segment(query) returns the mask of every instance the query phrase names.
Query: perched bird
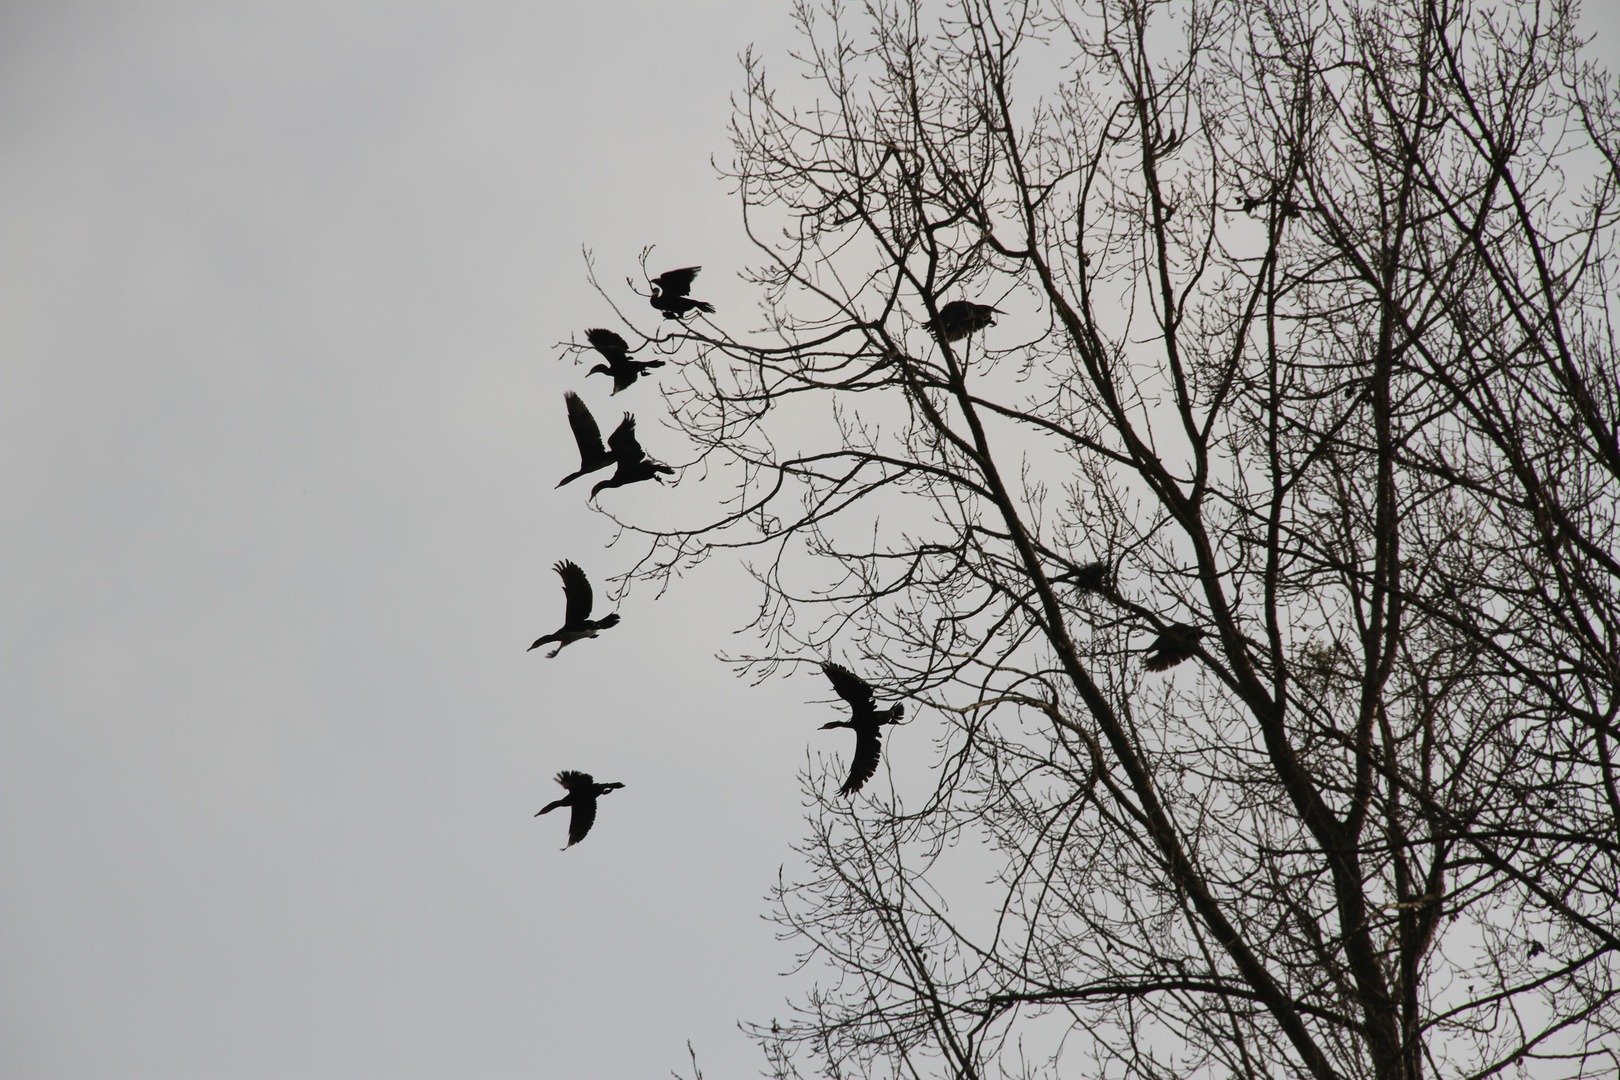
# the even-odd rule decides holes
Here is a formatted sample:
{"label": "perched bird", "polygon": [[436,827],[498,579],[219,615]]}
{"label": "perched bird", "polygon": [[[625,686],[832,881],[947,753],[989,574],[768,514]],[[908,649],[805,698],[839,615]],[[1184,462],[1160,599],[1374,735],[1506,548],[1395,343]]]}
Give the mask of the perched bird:
{"label": "perched bird", "polygon": [[622,782],[596,783],[590,774],[565,769],[556,775],[556,782],[569,791],[566,796],[547,805],[534,815],[540,816],[561,807],[571,807],[571,813],[567,844],[564,850],[578,843],[588,834],[595,820],[598,797],[625,786]]}
{"label": "perched bird", "polygon": [[711,315],[715,310],[712,304],[690,298],[689,294],[693,280],[701,270],[700,265],[665,272],[652,280],[652,294],[649,301],[652,306],[661,311],[666,319],[680,319],[695,309]]}
{"label": "perched bird", "polygon": [[629,358],[627,344],[621,336],[609,329],[587,329],[587,339],[592,346],[607,359],[608,363],[594,365],[587,374],[603,373],[611,376],[614,384],[613,395],[631,386],[646,369],[664,366],[664,360],[635,361]]}
{"label": "perched bird", "polygon": [[898,724],[903,717],[903,704],[897,703],[887,710],[880,711],[875,708],[873,687],[837,663],[823,662],[822,670],[832,683],[835,690],[853,709],[850,720],[832,722],[822,725],[821,730],[843,727],[852,728],[856,734],[856,747],[848,778],[839,793],[846,796],[855,794],[876,771],[881,753],[880,729],[883,724]]}
{"label": "perched bird", "polygon": [[578,446],[581,461],[580,468],[563,479],[555,486],[559,488],[582,476],[615,463],[615,456],[605,447],[596,421],[580,397],[570,390],[564,394],[569,422]]}
{"label": "perched bird", "polygon": [[991,314],[1004,313],[992,306],[958,300],[949,302],[939,309],[937,318],[924,323],[924,328],[934,330],[947,342],[956,341],[994,324]]}
{"label": "perched bird", "polygon": [[599,631],[616,626],[620,618],[616,612],[597,620],[590,619],[593,602],[592,589],[582,569],[570,561],[556,563],[554,569],[562,577],[566,603],[565,622],[559,630],[538,639],[529,647],[529,651],[549,642],[558,642],[557,647],[546,655],[552,659],[568,644],[587,637],[595,638]]}
{"label": "perched bird", "polygon": [[1197,643],[1206,633],[1201,629],[1180,623],[1171,623],[1165,627],[1148,649],[1143,661],[1144,669],[1150,671],[1164,671],[1190,658],[1196,653]]}
{"label": "perched bird", "polygon": [[648,457],[635,437],[635,421],[632,415],[626,411],[623,421],[608,439],[608,446],[617,465],[614,475],[608,479],[597,483],[592,490],[593,498],[603,489],[656,478],[658,474],[673,474],[675,470]]}

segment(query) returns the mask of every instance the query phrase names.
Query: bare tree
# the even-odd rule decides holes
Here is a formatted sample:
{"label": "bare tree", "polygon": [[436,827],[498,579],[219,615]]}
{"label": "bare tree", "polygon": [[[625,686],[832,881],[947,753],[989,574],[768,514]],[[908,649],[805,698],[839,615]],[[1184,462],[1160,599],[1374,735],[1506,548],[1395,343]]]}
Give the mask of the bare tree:
{"label": "bare tree", "polygon": [[1620,703],[1620,367],[1611,320],[1620,150],[1613,85],[1582,62],[1570,4],[959,1],[936,14],[913,2],[797,7],[809,91],[779,92],[752,60],[735,122],[736,184],[762,263],[763,331],[720,330],[729,313],[657,332],[685,353],[671,407],[704,467],[686,470],[694,508],[716,490],[714,517],[652,526],[639,574],[658,577],[723,550],[743,549],[761,585],[759,675],[785,663],[842,656],[889,695],[917,702],[938,738],[928,774],[900,766],[849,801],[812,773],[805,873],[777,890],[778,919],[825,977],[788,1020],[757,1029],[777,1075],[1075,1075],[1170,1077],[1613,1076],[1620,1068],[1620,807],[1614,763]]}

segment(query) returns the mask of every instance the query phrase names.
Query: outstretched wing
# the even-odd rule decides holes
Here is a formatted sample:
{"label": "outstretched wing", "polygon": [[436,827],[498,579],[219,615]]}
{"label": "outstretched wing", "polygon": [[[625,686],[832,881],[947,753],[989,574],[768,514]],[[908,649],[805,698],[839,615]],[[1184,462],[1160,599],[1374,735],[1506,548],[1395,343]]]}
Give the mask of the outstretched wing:
{"label": "outstretched wing", "polygon": [[597,801],[594,797],[580,798],[572,807],[571,813],[567,846],[571,847],[581,841],[590,830],[596,817]]}
{"label": "outstretched wing", "polygon": [[846,796],[857,793],[874,774],[879,763],[881,752],[879,728],[875,726],[864,726],[856,728],[856,745],[849,775],[839,793]]}
{"label": "outstretched wing", "polygon": [[593,788],[593,777],[589,774],[572,770],[559,771],[555,778],[557,783],[566,789],[572,794],[587,793]]}
{"label": "outstretched wing", "polygon": [[565,397],[569,422],[577,443],[583,466],[606,456],[606,450],[596,421],[580,397],[572,391],[567,391]]}
{"label": "outstretched wing", "polygon": [[1144,670],[1151,672],[1165,671],[1179,663],[1186,658],[1161,643],[1157,642],[1150,648],[1150,653],[1144,656],[1142,664]]}
{"label": "outstretched wing", "polygon": [[840,697],[850,704],[857,714],[873,708],[874,691],[872,687],[863,680],[842,666],[832,662],[823,662],[822,670],[832,683],[835,690]]}
{"label": "outstretched wing", "polygon": [[627,357],[628,345],[620,335],[608,329],[594,328],[587,330],[586,335],[590,344],[613,364],[620,363]]}
{"label": "outstretched wing", "polygon": [[1204,633],[1198,628],[1179,623],[1173,623],[1165,627],[1149,648],[1149,655],[1144,656],[1143,665],[1145,670],[1156,672],[1167,670],[1194,656],[1197,651],[1197,643]]}
{"label": "outstretched wing", "polygon": [[653,284],[657,285],[665,297],[684,297],[688,295],[694,279],[701,270],[701,266],[694,266],[665,272],[653,280]]}
{"label": "outstretched wing", "polygon": [[[593,604],[592,589],[582,569],[570,561],[556,563],[555,570],[562,577],[566,603],[564,627],[575,627],[589,619]],[[559,775],[559,783],[563,783],[561,775],[582,776],[588,785],[590,778],[584,774],[568,773]]]}
{"label": "outstretched wing", "polygon": [[617,461],[626,464],[638,464],[645,454],[636,437],[634,417],[626,411],[623,420],[608,439],[608,445]]}

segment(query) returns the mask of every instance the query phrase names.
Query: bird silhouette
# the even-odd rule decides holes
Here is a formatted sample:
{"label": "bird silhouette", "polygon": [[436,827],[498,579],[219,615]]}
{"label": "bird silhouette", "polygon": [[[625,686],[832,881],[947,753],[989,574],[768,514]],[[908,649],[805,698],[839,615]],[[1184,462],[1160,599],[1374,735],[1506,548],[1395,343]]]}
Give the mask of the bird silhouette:
{"label": "bird silhouette", "polygon": [[652,294],[649,301],[652,306],[661,311],[666,319],[680,319],[695,309],[711,315],[715,310],[712,304],[690,298],[689,294],[693,280],[702,269],[699,265],[665,272],[652,280]]}
{"label": "bird silhouette", "polygon": [[596,421],[580,397],[571,390],[564,394],[569,420],[578,448],[581,461],[580,468],[557,483],[559,488],[582,476],[614,464],[615,456],[605,447]]}
{"label": "bird silhouette", "polygon": [[593,498],[603,489],[656,478],[660,474],[673,474],[675,470],[648,457],[635,437],[635,421],[632,415],[626,411],[623,421],[608,439],[608,446],[618,467],[613,476],[594,485],[592,491]]}
{"label": "bird silhouette", "polygon": [[556,657],[562,648],[573,642],[587,637],[594,638],[599,631],[616,626],[620,618],[616,612],[597,620],[590,619],[593,602],[592,588],[582,569],[570,561],[556,563],[554,569],[562,577],[566,603],[565,622],[559,630],[538,639],[529,647],[529,651],[549,642],[558,642],[557,647],[547,654],[548,659]]}
{"label": "bird silhouette", "polygon": [[1198,641],[1206,634],[1204,630],[1181,623],[1171,623],[1164,628],[1148,649],[1143,659],[1143,669],[1150,671],[1164,671],[1196,655]]}
{"label": "bird silhouette", "polygon": [[849,720],[833,721],[822,725],[821,730],[843,727],[852,728],[856,734],[856,747],[848,777],[839,793],[849,797],[857,792],[875,772],[881,755],[880,728],[885,724],[898,724],[904,716],[903,704],[897,703],[887,710],[877,711],[874,702],[874,690],[868,683],[839,664],[823,661],[822,670],[832,683],[836,693],[851,706],[852,714]]}
{"label": "bird silhouette", "polygon": [[613,395],[631,386],[646,369],[664,366],[664,360],[635,361],[629,358],[627,344],[621,336],[611,330],[597,328],[587,330],[586,335],[590,344],[607,359],[608,363],[594,365],[587,374],[603,373],[611,376],[614,384]]}
{"label": "bird silhouette", "polygon": [[937,317],[923,324],[924,328],[935,330],[946,342],[954,342],[994,324],[992,314],[1005,313],[992,306],[959,300],[949,302],[939,309]]}
{"label": "bird silhouette", "polygon": [[596,818],[597,801],[600,796],[625,786],[622,782],[597,783],[590,774],[576,771],[566,770],[556,774],[555,780],[569,792],[566,796],[547,805],[533,816],[540,816],[562,807],[571,807],[571,812],[567,844],[563,850],[578,843],[588,834]]}

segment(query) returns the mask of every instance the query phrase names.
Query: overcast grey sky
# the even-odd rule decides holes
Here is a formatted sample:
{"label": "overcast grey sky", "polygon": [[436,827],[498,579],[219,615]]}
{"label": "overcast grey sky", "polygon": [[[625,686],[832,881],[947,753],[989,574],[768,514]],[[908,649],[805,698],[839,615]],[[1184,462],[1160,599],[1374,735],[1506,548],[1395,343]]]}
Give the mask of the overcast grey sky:
{"label": "overcast grey sky", "polygon": [[[648,449],[661,457],[655,390],[640,385],[613,399],[554,345],[612,316],[584,281],[580,245],[594,247],[603,281],[618,289],[643,244],[657,243],[656,268],[703,263],[702,289],[731,327],[753,325],[752,299],[734,274],[748,259],[733,201],[709,161],[729,159],[724,127],[748,43],[779,59],[790,43],[786,1],[78,3],[0,5],[0,1076],[24,1078],[637,1078],[667,1076],[691,1038],[710,1080],[756,1073],[761,1061],[734,1023],[779,1014],[794,956],[759,916],[801,822],[795,773],[829,708],[819,679],[796,677],[749,689],[713,658],[753,599],[718,568],[686,579],[661,600],[641,589],[622,603],[623,625],[550,661],[524,647],[561,621],[556,559],[573,558],[600,584],[632,554],[585,505],[585,484],[552,490],[575,465],[560,394],[577,388],[603,419],[636,409]],[[620,781],[588,842],[564,854],[561,815],[535,820],[561,767]],[[654,513],[680,490],[644,485],[603,495],[616,508]],[[634,679],[613,671],[624,651],[639,657]],[[927,751],[926,724],[903,735]]]}
{"label": "overcast grey sky", "polygon": [[[640,385],[613,399],[554,345],[612,315],[585,283],[580,245],[594,247],[604,282],[622,284],[643,244],[657,243],[659,266],[705,265],[701,294],[747,325],[753,306],[734,273],[748,257],[728,187],[714,176],[744,47],[787,45],[786,5],[774,3],[23,3],[0,6],[0,913],[0,1075],[33,1078],[657,1077],[682,1064],[690,1037],[710,1078],[754,1074],[761,1062],[734,1022],[780,1013],[792,956],[762,920],[763,896],[801,829],[796,772],[829,695],[803,676],[751,690],[711,657],[746,613],[748,595],[714,596],[716,576],[692,577],[659,602],[645,589],[624,601],[622,626],[551,661],[524,647],[562,621],[556,559],[574,558],[600,583],[630,559],[578,485],[552,490],[575,461],[560,394],[577,388],[601,417],[636,409],[648,448],[659,453],[657,390]],[[606,800],[590,840],[565,854],[562,815],[533,819],[563,767],[628,784]],[[641,484],[602,499],[652,511],[679,491]],[[614,674],[614,655],[639,656],[635,679]]]}

